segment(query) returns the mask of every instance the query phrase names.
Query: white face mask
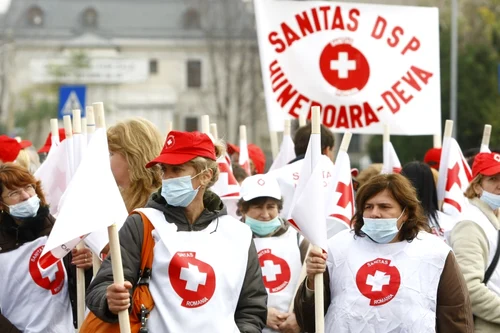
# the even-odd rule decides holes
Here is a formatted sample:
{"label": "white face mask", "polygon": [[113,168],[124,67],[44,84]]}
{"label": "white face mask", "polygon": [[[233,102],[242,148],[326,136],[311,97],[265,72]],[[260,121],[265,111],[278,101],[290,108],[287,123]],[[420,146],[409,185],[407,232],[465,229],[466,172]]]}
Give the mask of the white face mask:
{"label": "white face mask", "polygon": [[29,199],[13,205],[8,206],[9,208],[9,214],[15,217],[22,218],[27,218],[36,216],[40,206],[40,201],[39,197],[35,194]]}
{"label": "white face mask", "polygon": [[381,244],[386,244],[393,240],[399,232],[400,228],[398,229],[397,225],[397,221],[401,218],[404,213],[405,209],[404,208],[401,214],[398,218],[369,218],[363,217],[364,224],[360,229],[374,241]]}
{"label": "white face mask", "polygon": [[500,195],[495,194],[488,192],[483,189],[483,191],[481,195],[480,200],[488,204],[492,210],[496,210],[496,209],[500,208]]}

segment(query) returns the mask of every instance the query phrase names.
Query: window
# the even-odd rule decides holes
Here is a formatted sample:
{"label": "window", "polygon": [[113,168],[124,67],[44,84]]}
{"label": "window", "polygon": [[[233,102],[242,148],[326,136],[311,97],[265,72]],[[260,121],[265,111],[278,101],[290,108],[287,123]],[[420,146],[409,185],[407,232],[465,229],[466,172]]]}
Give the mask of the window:
{"label": "window", "polygon": [[351,140],[349,147],[349,152],[356,153],[362,152],[361,151],[361,135],[357,134],[353,134]]}
{"label": "window", "polygon": [[83,12],[82,17],[83,27],[93,28],[97,27],[98,23],[98,18],[97,11],[93,8],[88,8]]}
{"label": "window", "polygon": [[43,24],[43,19],[44,15],[43,12],[40,7],[36,6],[32,6],[27,12],[27,21],[28,25],[33,26],[42,26]]}
{"label": "window", "polygon": [[150,59],[149,62],[149,73],[152,74],[157,74],[158,72],[158,63],[156,59]]}
{"label": "window", "polygon": [[187,63],[187,84],[188,88],[200,88],[201,86],[201,61],[197,60],[189,60]]}
{"label": "window", "polygon": [[198,118],[196,117],[186,117],[185,120],[185,131],[189,132],[198,131]]}
{"label": "window", "polygon": [[200,16],[199,12],[195,9],[191,8],[187,10],[186,11],[183,16],[183,28],[187,30],[194,30],[201,29]]}

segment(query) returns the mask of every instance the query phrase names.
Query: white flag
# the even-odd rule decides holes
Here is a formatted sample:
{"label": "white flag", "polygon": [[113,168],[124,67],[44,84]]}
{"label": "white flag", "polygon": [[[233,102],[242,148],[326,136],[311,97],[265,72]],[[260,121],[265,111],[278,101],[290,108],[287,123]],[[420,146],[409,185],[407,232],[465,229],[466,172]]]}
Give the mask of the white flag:
{"label": "white flag", "polygon": [[[71,251],[79,239],[95,231],[103,232],[104,229],[114,223],[121,227],[127,216],[127,211],[121,195],[111,171],[109,160],[109,156],[106,133],[105,129],[98,129],[93,136],[82,161],[66,191],[66,199],[59,213],[57,220],[44,248],[40,262],[41,267],[47,267]],[[102,248],[92,248],[92,244],[88,244],[95,253],[100,253]]]}
{"label": "white flag", "polygon": [[227,156],[220,156],[217,161],[219,168],[219,179],[211,188],[212,191],[221,197],[228,196],[239,196],[240,187],[236,179],[233,174],[230,166],[226,157]]}
{"label": "white flag", "polygon": [[302,168],[298,185],[293,197],[288,220],[311,244],[319,246],[326,251],[326,245],[327,237],[326,233],[325,200],[324,194],[322,190],[325,186],[322,173],[323,173],[322,166],[320,162],[321,156],[321,139],[320,134],[311,134],[309,143]]}
{"label": "white flag", "polygon": [[384,142],[383,145],[383,165],[381,173],[383,174],[400,173],[402,167],[398,157],[393,146],[391,142],[390,141],[388,142]]}
{"label": "white flag", "polygon": [[252,176],[250,165],[250,161],[249,157],[248,148],[246,140],[241,140],[240,138],[240,148],[238,164],[240,164],[243,169],[247,172],[248,176]]}
{"label": "white flag", "polygon": [[290,135],[285,135],[281,144],[280,150],[276,158],[271,166],[269,170],[270,171],[281,168],[286,165],[292,160],[296,158],[294,147],[294,143]]}
{"label": "white flag", "polygon": [[57,216],[58,214],[59,203],[71,179],[71,174],[69,166],[69,158],[68,154],[69,146],[72,146],[72,140],[65,140],[57,145],[53,145],[47,158],[37,170],[34,175],[37,179],[41,181],[47,202],[50,206],[50,212],[53,216]]}
{"label": "white flag", "polygon": [[440,163],[439,174],[437,189],[438,200],[443,202],[442,211],[447,214],[454,215],[461,213],[466,203],[466,199],[464,193],[466,190],[472,177],[471,171],[456,140],[450,137],[445,137],[443,141],[443,145]]}
{"label": "white flag", "polygon": [[350,228],[350,223],[354,213],[354,195],[352,181],[350,161],[348,154],[344,151],[339,151],[337,157],[332,181],[330,182],[329,189],[330,196],[326,202],[326,207],[328,216],[327,221],[328,239],[338,232],[345,229]]}

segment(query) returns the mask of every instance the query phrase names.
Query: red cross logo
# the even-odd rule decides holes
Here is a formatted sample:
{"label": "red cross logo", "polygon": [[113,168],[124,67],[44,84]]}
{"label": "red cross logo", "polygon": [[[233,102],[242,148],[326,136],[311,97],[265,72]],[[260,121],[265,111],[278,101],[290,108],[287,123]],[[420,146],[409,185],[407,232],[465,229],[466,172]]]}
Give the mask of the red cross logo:
{"label": "red cross logo", "polygon": [[258,252],[259,261],[261,267],[264,285],[269,293],[275,293],[279,292],[287,287],[290,282],[291,274],[289,266],[287,262],[283,259],[271,253],[271,249],[263,249]]}
{"label": "red cross logo", "polygon": [[323,50],[320,57],[320,70],[325,80],[331,85],[340,91],[351,92],[357,92],[362,90],[367,83],[370,76],[370,68],[367,60],[363,53],[349,43],[345,43],[339,40],[335,40],[328,44]]}
{"label": "red cross logo", "polygon": [[379,306],[390,302],[396,295],[399,289],[401,281],[399,270],[394,266],[390,266],[391,261],[387,259],[379,258],[366,263],[358,270],[356,277],[356,284],[359,290],[364,296],[370,300],[370,306]]}
{"label": "red cross logo", "polygon": [[261,180],[260,178],[257,182],[258,185],[263,186],[265,185],[265,180],[261,178]]}
{"label": "red cross logo", "polygon": [[64,268],[60,259],[57,263],[42,272],[39,266],[39,262],[40,256],[43,250],[44,246],[40,246],[34,251],[30,257],[29,267],[29,271],[32,278],[35,283],[43,289],[50,290],[53,295],[58,294],[62,289],[64,285],[65,277]]}
{"label": "red cross logo", "polygon": [[175,139],[173,135],[169,135],[167,139],[165,144],[166,148],[171,148],[175,143]]}
{"label": "red cross logo", "polygon": [[182,299],[181,306],[188,308],[194,308],[202,306],[209,302],[215,292],[216,282],[215,274],[213,268],[208,264],[200,260],[196,259],[196,252],[177,252],[173,257],[169,265],[168,272],[172,286],[175,291]]}

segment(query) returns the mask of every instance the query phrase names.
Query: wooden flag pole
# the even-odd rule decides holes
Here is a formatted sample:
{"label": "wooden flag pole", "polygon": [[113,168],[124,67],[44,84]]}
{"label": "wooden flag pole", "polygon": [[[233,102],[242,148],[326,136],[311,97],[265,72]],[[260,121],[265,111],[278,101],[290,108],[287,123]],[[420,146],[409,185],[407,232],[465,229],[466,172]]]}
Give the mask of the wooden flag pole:
{"label": "wooden flag pole", "polygon": [[214,139],[214,140],[218,140],[218,133],[217,124],[215,123],[210,123],[210,132],[212,135]]}
{"label": "wooden flag pole", "polygon": [[306,115],[302,114],[300,114],[299,117],[299,127],[301,127],[305,126],[307,122]]}
{"label": "wooden flag pole", "polygon": [[441,133],[433,135],[433,147],[436,148],[442,148],[442,140]]}
{"label": "wooden flag pole", "polygon": [[[118,233],[118,228],[114,222],[112,225],[108,227],[108,232],[110,251],[112,258],[112,268],[114,283],[122,285],[124,284],[124,276],[122,262],[121,252]],[[96,102],[98,103],[93,103],[96,119],[97,128],[106,128],[104,114],[104,107],[102,102]],[[121,333],[131,333],[129,317],[129,313],[128,310],[123,310],[118,313],[119,323]]]}
{"label": "wooden flag pole", "polygon": [[[324,284],[323,274],[317,274],[314,279],[315,295],[314,293],[315,301],[315,313],[316,333],[324,333]],[[320,134],[320,108],[317,106],[313,106],[312,111],[311,134]],[[313,245],[313,249],[321,253],[323,251],[318,245]],[[314,155],[313,160],[314,162]]]}
{"label": "wooden flag pole", "polygon": [[[445,125],[444,133],[443,138],[443,147],[444,145],[444,140],[448,139],[446,138],[451,138],[453,133],[453,121],[451,120],[446,120]],[[438,209],[441,210],[442,210],[443,200],[438,200]],[[438,178],[439,177],[441,177],[444,175],[439,174]]]}
{"label": "wooden flag pole", "polygon": [[[55,136],[59,137],[59,129],[58,120],[57,118],[53,118],[51,119],[50,120],[51,132],[51,136]],[[60,138],[59,139],[60,141]]]}
{"label": "wooden flag pole", "polygon": [[487,123],[484,127],[482,140],[481,144],[481,148],[486,147],[484,148],[489,148],[491,133],[492,126],[488,124]]}
{"label": "wooden flag pole", "polygon": [[285,119],[284,124],[284,131],[283,136],[290,136],[291,134],[291,120],[289,119]]}
{"label": "wooden flag pole", "polygon": [[[77,325],[78,331],[83,323],[85,316],[85,270],[81,268],[76,268],[77,277],[76,275],[77,285]],[[73,134],[81,134],[82,130],[81,117],[81,110],[77,109],[73,109]],[[85,248],[83,240],[77,244],[76,249],[78,250],[82,250]]]}
{"label": "wooden flag pole", "polygon": [[87,133],[89,134],[93,134],[95,131],[95,123],[94,110],[92,106],[86,106],[86,110],[87,128]]}
{"label": "wooden flag pole", "polygon": [[86,135],[87,133],[87,119],[86,117],[82,117],[81,120],[81,124],[82,134]]}
{"label": "wooden flag pole", "polygon": [[211,133],[210,132],[209,116],[207,115],[202,115],[201,118],[201,132],[207,134]]}
{"label": "wooden flag pole", "polygon": [[383,136],[383,143],[390,142],[390,131],[389,126],[388,124],[384,124],[383,129],[384,129]]}
{"label": "wooden flag pole", "polygon": [[65,133],[66,138],[72,138],[73,134],[71,116],[67,115],[66,115],[63,118],[63,122]]}
{"label": "wooden flag pole", "polygon": [[270,131],[270,136],[271,148],[273,160],[276,158],[279,152],[279,146],[278,141],[279,143],[278,134],[276,131]]}

